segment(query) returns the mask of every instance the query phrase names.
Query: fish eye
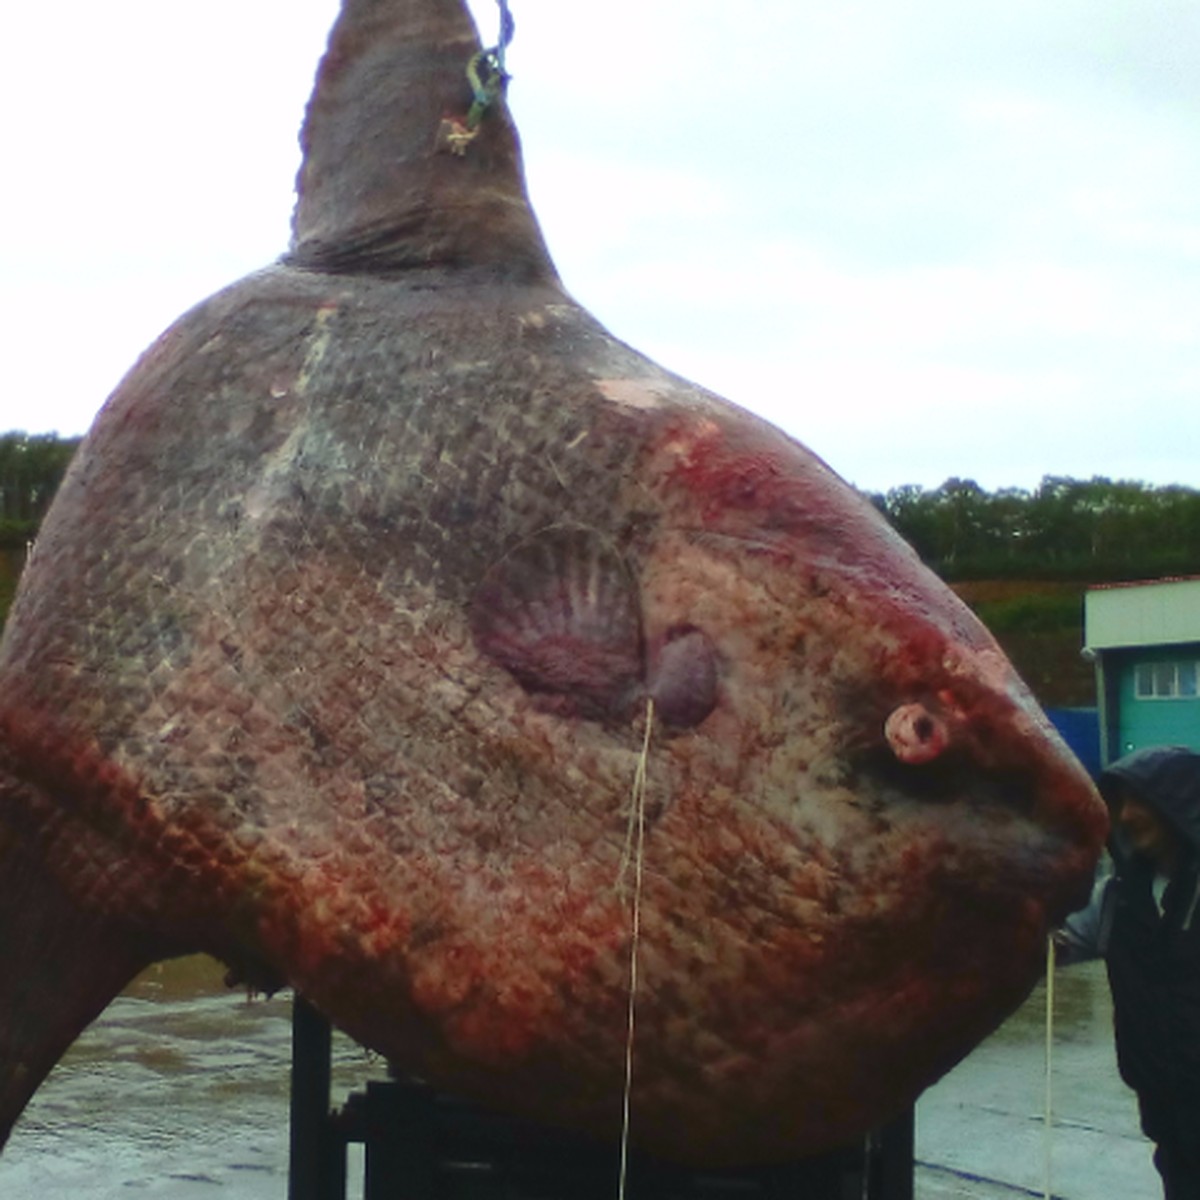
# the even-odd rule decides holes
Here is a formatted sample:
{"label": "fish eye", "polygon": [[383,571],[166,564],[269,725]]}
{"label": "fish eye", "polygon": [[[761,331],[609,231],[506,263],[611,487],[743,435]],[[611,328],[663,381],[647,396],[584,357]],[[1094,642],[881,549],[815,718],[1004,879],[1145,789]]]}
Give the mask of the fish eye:
{"label": "fish eye", "polygon": [[902,704],[889,715],[884,725],[884,735],[889,747],[899,762],[915,765],[929,762],[941,755],[950,743],[949,731],[943,721],[919,702]]}

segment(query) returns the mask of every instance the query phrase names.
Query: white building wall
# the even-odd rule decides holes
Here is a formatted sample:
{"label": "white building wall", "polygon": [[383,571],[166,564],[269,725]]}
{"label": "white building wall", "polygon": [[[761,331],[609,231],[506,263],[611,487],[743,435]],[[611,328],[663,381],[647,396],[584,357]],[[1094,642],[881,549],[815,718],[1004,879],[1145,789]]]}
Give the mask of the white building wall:
{"label": "white building wall", "polygon": [[1090,650],[1172,644],[1200,641],[1200,578],[1091,589],[1085,595],[1085,646]]}

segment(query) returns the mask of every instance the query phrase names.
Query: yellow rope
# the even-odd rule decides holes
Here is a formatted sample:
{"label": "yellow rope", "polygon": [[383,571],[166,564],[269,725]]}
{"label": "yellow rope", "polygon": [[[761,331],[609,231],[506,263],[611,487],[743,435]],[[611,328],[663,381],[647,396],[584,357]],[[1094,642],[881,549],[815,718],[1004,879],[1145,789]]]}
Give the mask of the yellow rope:
{"label": "yellow rope", "polygon": [[1052,1088],[1054,999],[1056,948],[1052,933],[1047,940],[1045,1043],[1044,1149],[1044,1200],[1052,1200],[1052,1114],[1053,1092]]}
{"label": "yellow rope", "polygon": [[[640,927],[645,831],[645,802],[647,769],[654,714],[653,700],[648,698],[643,744],[632,786],[629,842],[633,841],[634,885],[632,904],[629,986],[620,1162],[618,1186],[618,1200],[624,1200],[627,1178],[631,1105],[631,1094],[640,936]],[[623,876],[631,846],[627,844],[621,870]]]}

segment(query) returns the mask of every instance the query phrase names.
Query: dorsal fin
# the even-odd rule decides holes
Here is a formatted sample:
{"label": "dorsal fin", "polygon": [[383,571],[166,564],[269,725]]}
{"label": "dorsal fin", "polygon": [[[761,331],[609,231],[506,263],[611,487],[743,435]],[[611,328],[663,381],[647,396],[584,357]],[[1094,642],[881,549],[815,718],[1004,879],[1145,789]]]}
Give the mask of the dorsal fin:
{"label": "dorsal fin", "polygon": [[466,67],[481,45],[463,0],[344,0],[309,103],[301,139],[303,160],[298,179],[289,263],[318,270],[379,274],[420,266],[483,266],[523,278],[556,278],[526,192],[518,139],[502,96],[489,107],[462,155],[453,152],[439,135],[445,120],[465,121],[474,97]]}

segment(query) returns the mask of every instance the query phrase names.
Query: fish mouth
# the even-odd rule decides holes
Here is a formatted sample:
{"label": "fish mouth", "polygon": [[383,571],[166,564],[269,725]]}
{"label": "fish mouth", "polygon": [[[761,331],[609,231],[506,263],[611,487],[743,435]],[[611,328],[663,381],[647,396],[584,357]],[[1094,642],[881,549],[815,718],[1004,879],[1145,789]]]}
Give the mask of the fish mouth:
{"label": "fish mouth", "polygon": [[956,878],[962,887],[1040,902],[1051,926],[1086,903],[1092,886],[1095,866],[1107,832],[1107,817],[1094,785],[1066,751],[1051,745],[1025,746],[1023,755],[984,764],[969,746],[951,746],[935,756],[917,761],[901,759],[887,743],[860,751],[853,760],[854,785],[876,798],[876,813],[884,819],[908,827],[945,847],[947,879]]}

